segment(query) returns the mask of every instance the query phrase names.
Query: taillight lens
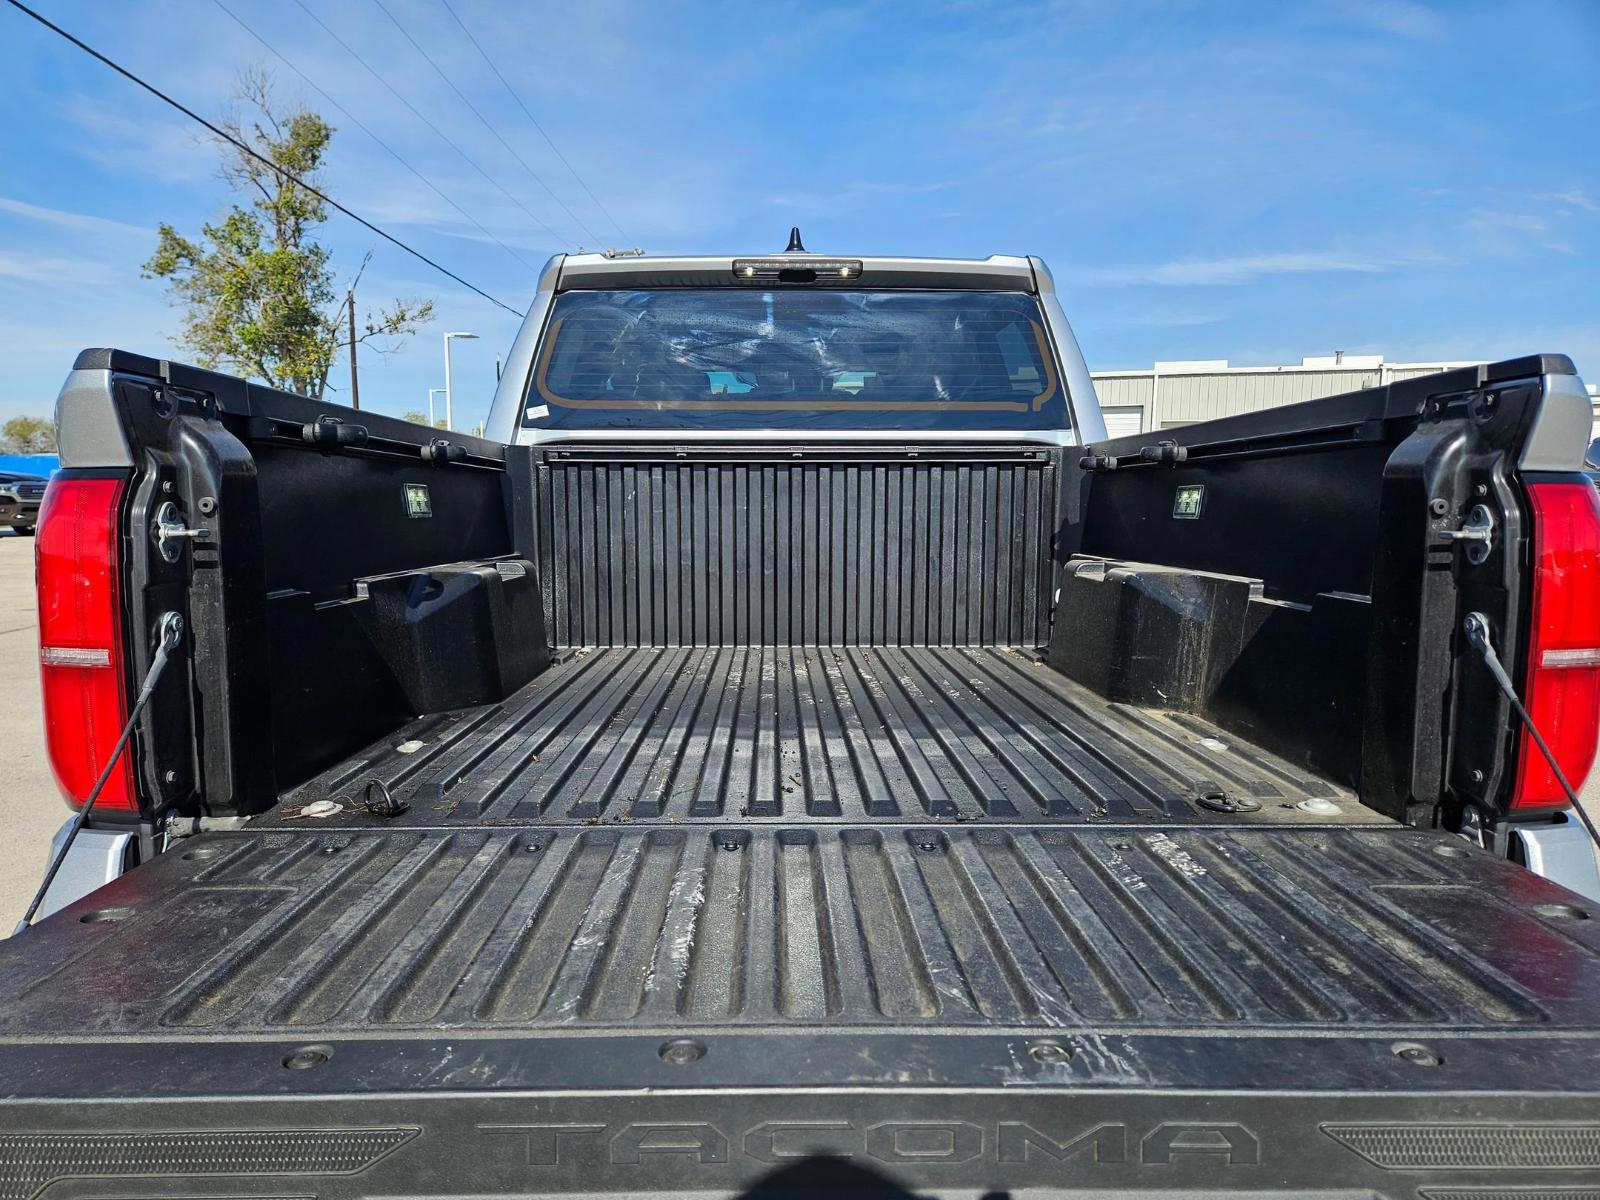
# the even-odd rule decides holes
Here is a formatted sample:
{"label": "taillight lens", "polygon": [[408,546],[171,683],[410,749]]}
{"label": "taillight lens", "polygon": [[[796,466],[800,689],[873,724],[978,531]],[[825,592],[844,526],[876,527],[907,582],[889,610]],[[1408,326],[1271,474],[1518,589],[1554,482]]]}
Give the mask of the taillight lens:
{"label": "taillight lens", "polygon": [[[69,804],[81,807],[108,761],[127,718],[128,704],[124,670],[118,551],[118,519],[125,480],[113,478],[81,478],[57,474],[48,485],[38,519],[36,554],[41,670],[47,750],[58,785]],[[124,754],[96,803],[96,810],[138,810],[129,755]]]}
{"label": "taillight lens", "polygon": [[[1581,788],[1593,764],[1600,732],[1600,497],[1591,483],[1584,481],[1532,483],[1528,488],[1533,518],[1533,582],[1529,655],[1523,695],[1526,708],[1574,790]],[[1511,803],[1514,808],[1565,806],[1568,802],[1547,762],[1525,730],[1521,736],[1517,776]]]}

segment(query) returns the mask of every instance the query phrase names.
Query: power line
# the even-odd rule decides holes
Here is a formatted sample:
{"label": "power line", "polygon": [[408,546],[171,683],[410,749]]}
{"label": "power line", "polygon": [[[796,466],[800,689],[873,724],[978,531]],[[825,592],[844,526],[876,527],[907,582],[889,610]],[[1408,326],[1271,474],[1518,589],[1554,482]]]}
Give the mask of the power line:
{"label": "power line", "polygon": [[211,133],[272,170],[281,174],[337,211],[474,293],[518,317],[525,315],[498,299],[346,207],[306,181],[290,173],[243,142],[109,58],[18,0],[5,0],[9,4],[133,83],[204,127]]}
{"label": "power line", "polygon": [[517,207],[533,222],[542,229],[558,244],[571,245],[570,240],[556,233],[549,225],[530,210],[514,195],[496,180],[455,142],[408,100],[341,37],[336,33],[301,0],[295,0],[299,7],[323,30],[414,115],[447,144],[471,167]]}
{"label": "power line", "polygon": [[462,34],[467,34],[467,42],[472,43],[472,48],[478,51],[478,58],[482,58],[488,68],[494,72],[494,78],[498,78],[502,88],[506,88],[507,94],[516,101],[518,109],[522,109],[522,116],[528,118],[528,123],[538,130],[539,134],[565,167],[578,182],[578,186],[584,188],[584,193],[605,216],[606,221],[610,221],[613,228],[625,242],[630,239],[622,230],[621,224],[611,214],[611,210],[605,206],[584,181],[577,168],[566,161],[566,156],[550,136],[539,123],[539,118],[533,115],[507,79],[498,67],[494,66],[494,61],[472,35],[472,30],[467,29],[467,22],[462,20],[450,5],[450,0],[438,0],[461,28]]}
{"label": "power line", "polygon": [[599,199],[556,145],[549,135],[459,16],[448,0],[439,0],[453,18],[484,61],[533,125],[590,199],[616,230],[624,242],[631,240],[614,217]]}
{"label": "power line", "polygon": [[581,230],[597,243],[602,240],[586,223],[571,210],[504,137],[494,127],[481,112],[439,66],[432,56],[411,35],[381,0],[373,1],[413,47],[485,127],[518,162],[529,176],[535,181]]}
{"label": "power line", "polygon": [[342,114],[482,233],[508,254],[530,270],[537,271],[534,265],[506,245],[375,133],[317,83],[220,0],[213,0],[214,4]]}

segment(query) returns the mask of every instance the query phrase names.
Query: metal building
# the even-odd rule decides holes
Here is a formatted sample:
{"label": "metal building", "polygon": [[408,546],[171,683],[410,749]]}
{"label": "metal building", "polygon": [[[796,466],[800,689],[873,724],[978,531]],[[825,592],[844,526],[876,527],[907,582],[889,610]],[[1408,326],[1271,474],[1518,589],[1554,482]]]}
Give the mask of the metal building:
{"label": "metal building", "polygon": [[1093,372],[1093,376],[1109,434],[1114,437],[1165,429],[1230,415],[1332,395],[1467,365],[1463,362],[1386,363],[1381,355],[1357,356],[1337,352],[1330,356],[1303,358],[1298,366],[1233,367],[1225,360],[1156,362],[1151,369]]}

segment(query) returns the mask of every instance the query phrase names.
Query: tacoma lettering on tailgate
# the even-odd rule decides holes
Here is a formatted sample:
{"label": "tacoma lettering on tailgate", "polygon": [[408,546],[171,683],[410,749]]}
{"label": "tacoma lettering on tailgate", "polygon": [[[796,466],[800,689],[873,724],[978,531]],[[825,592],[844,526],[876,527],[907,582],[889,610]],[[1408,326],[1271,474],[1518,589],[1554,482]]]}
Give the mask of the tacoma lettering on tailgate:
{"label": "tacoma lettering on tailgate", "polygon": [[478,1129],[513,1148],[521,1165],[539,1167],[602,1159],[615,1165],[637,1165],[657,1156],[681,1157],[700,1164],[726,1164],[734,1151],[767,1164],[817,1156],[873,1158],[886,1163],[961,1163],[984,1157],[997,1162],[1048,1160],[1114,1164],[1170,1164],[1184,1156],[1207,1156],[1231,1166],[1256,1166],[1262,1161],[1259,1138],[1239,1123],[1160,1123],[1142,1133],[1119,1121],[1065,1130],[1015,1121],[983,1125],[960,1121],[882,1122],[864,1126],[846,1120],[767,1121],[733,1135],[708,1122],[597,1124],[481,1124]]}

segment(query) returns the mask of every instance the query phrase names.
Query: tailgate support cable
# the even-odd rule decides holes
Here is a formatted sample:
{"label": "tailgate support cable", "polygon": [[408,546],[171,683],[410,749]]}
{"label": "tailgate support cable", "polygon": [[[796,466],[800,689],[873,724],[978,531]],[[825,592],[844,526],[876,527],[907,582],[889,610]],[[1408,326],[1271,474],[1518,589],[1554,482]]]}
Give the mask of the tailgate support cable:
{"label": "tailgate support cable", "polygon": [[1472,612],[1464,620],[1464,631],[1469,642],[1479,651],[1496,683],[1509,702],[1544,758],[1571,805],[1573,810],[1595,844],[1600,847],[1600,834],[1590,816],[1584,809],[1549,748],[1518,696],[1514,686],[1498,656],[1490,639],[1489,619],[1481,613]]}
{"label": "tailgate support cable", "polygon": [[29,927],[59,871],[73,843],[84,826],[93,807],[122,754],[172,654],[180,643],[184,625],[182,615],[174,611],[167,611],[158,621],[159,642],[152,661],[126,723],[104,768],[62,841],[24,915],[13,931],[13,937]]}

